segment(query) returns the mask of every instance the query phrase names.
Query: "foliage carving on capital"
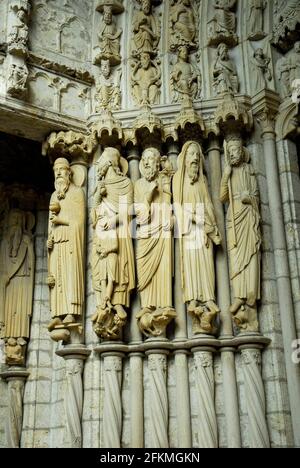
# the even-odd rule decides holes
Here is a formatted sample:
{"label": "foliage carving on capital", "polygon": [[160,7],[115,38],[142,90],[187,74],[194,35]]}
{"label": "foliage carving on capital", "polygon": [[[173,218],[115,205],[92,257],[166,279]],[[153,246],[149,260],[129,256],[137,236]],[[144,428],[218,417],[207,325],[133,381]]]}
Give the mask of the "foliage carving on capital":
{"label": "foliage carving on capital", "polygon": [[69,158],[71,161],[82,160],[87,162],[88,158],[92,156],[98,145],[98,141],[94,132],[88,135],[73,131],[66,132],[62,131],[57,133],[55,132],[51,133],[43,145],[42,151],[44,156],[48,155],[52,161],[56,159],[56,158],[61,156]]}

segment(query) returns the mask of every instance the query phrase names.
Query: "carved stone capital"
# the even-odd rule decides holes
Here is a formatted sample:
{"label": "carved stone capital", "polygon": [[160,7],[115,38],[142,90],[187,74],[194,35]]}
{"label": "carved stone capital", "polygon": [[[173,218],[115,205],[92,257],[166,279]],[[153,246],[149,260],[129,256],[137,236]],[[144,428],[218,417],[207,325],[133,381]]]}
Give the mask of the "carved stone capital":
{"label": "carved stone capital", "polygon": [[52,162],[60,157],[64,157],[68,159],[73,163],[83,163],[87,164],[89,159],[93,154],[97,147],[98,143],[95,133],[87,135],[73,131],[63,132],[64,131],[56,133],[54,131],[43,144],[42,153],[48,156]]}
{"label": "carved stone capital", "polygon": [[97,116],[97,121],[93,124],[92,129],[92,133],[98,140],[100,145],[107,146],[114,146],[120,142],[123,138],[123,132],[122,125],[113,115],[111,111],[106,109],[102,111],[102,113]]}
{"label": "carved stone capital", "polygon": [[227,93],[216,109],[214,117],[214,126],[219,129],[220,132],[227,133],[233,133],[245,131],[250,131],[253,126],[253,118],[251,112],[247,106],[243,103],[238,101],[231,93]]}
{"label": "carved stone capital", "polygon": [[255,96],[252,100],[252,106],[254,115],[261,127],[262,131],[262,138],[269,134],[275,135],[275,124],[279,106],[280,102],[280,99],[277,93],[269,90],[263,90]]}

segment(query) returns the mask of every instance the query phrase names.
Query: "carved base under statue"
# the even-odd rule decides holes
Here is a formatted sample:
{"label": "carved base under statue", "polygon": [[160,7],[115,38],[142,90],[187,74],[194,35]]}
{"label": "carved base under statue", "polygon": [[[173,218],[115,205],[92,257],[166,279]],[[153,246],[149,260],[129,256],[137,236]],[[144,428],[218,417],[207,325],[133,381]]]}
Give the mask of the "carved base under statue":
{"label": "carved base under statue", "polygon": [[50,334],[51,339],[56,342],[60,342],[69,343],[71,339],[71,331],[77,332],[81,336],[83,332],[83,328],[82,323],[76,321],[76,317],[69,315],[71,316],[67,316],[64,320],[58,317],[54,318],[48,325],[48,330]]}
{"label": "carved base under statue", "polygon": [[171,323],[171,321],[177,317],[175,309],[171,308],[158,309],[152,308],[145,308],[138,313],[136,317],[138,321],[139,328],[144,335],[148,337],[159,337],[165,335],[167,326]]}
{"label": "carved base under statue", "polygon": [[121,339],[122,331],[126,323],[127,319],[127,315],[125,311],[122,306],[108,306],[104,308],[99,306],[96,312],[92,318],[94,332],[101,338],[105,339],[116,340]]}
{"label": "carved base under statue", "polygon": [[215,320],[218,315],[220,311],[217,306],[209,308],[207,304],[203,304],[197,305],[196,300],[195,303],[189,304],[188,311],[192,318],[192,327],[194,335],[201,334],[212,335],[216,335],[218,329],[215,324]]}
{"label": "carved base under statue", "polygon": [[241,333],[250,332],[259,332],[259,325],[258,320],[257,309],[256,304],[253,308],[246,304],[243,304],[236,312],[232,312],[233,320],[235,324]]}
{"label": "carved base under statue", "polygon": [[22,338],[7,338],[9,339],[4,339],[5,343],[5,353],[6,359],[5,361],[8,366],[24,366],[25,364],[26,355],[27,341]]}
{"label": "carved base under statue", "polygon": [[28,53],[28,50],[26,46],[21,44],[15,43],[13,43],[8,46],[8,52],[12,55],[22,58],[23,58],[27,57]]}
{"label": "carved base under statue", "polygon": [[217,46],[222,43],[226,44],[230,47],[235,47],[238,43],[238,38],[236,34],[223,32],[216,32],[212,30],[211,29],[209,36],[208,42],[208,46]]}

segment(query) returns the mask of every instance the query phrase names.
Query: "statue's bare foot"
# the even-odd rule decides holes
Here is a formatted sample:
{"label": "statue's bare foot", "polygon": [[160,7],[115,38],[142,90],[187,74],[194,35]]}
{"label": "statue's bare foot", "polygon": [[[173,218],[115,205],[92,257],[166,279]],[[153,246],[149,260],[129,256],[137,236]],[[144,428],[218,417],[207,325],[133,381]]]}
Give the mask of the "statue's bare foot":
{"label": "statue's bare foot", "polygon": [[234,304],[230,307],[230,311],[232,315],[235,315],[239,310],[245,303],[245,301],[239,298],[236,298]]}
{"label": "statue's bare foot", "polygon": [[60,318],[57,317],[55,318],[49,323],[48,327],[48,331],[50,332],[54,330],[57,326],[62,325],[62,322]]}

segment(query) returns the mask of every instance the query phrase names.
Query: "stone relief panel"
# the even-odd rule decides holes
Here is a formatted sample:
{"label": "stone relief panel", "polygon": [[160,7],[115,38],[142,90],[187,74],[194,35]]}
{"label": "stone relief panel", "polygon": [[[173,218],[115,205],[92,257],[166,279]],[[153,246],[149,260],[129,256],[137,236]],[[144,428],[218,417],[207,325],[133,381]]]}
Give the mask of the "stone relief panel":
{"label": "stone relief panel", "polygon": [[199,13],[198,11],[201,0],[171,0],[170,17],[170,40],[171,50],[176,48],[181,45],[185,45],[191,48],[196,48],[198,44],[198,40],[197,35],[198,35]]}
{"label": "stone relief panel", "polygon": [[215,0],[209,3],[211,11],[211,18],[208,22],[208,31],[209,45],[213,45],[215,46],[221,43],[225,43],[231,47],[236,45],[238,41],[237,34],[236,35],[237,21],[236,11],[237,5],[237,0]]}
{"label": "stone relief panel", "polygon": [[56,87],[57,77],[53,76],[42,71],[35,71],[37,70],[31,72],[28,81],[28,99],[30,103],[42,108],[54,110],[59,110],[59,96],[55,100],[55,94],[59,95],[59,89]]}
{"label": "stone relief panel", "polygon": [[82,115],[83,116],[87,117],[88,111],[90,107],[90,89],[76,83],[69,82],[65,86],[61,88],[60,97],[60,111],[65,114],[82,119]]}
{"label": "stone relief panel", "polygon": [[49,58],[61,55],[65,58],[74,60],[79,63],[83,63],[90,59],[91,40],[89,32],[92,21],[92,3],[86,0],[82,1],[76,0],[72,2],[69,1],[61,2],[57,0],[41,0],[33,3],[31,20],[30,35],[29,41],[31,50]]}

